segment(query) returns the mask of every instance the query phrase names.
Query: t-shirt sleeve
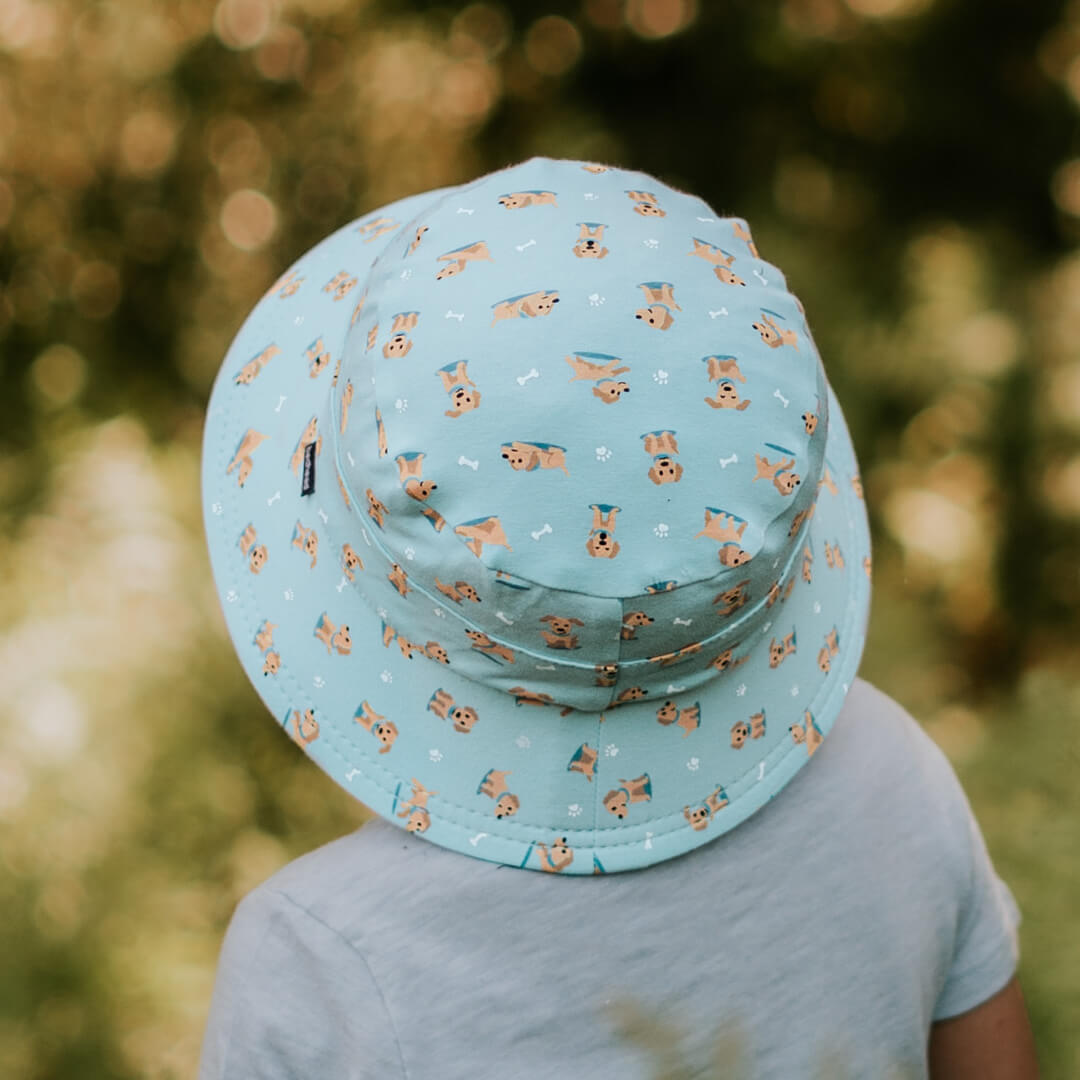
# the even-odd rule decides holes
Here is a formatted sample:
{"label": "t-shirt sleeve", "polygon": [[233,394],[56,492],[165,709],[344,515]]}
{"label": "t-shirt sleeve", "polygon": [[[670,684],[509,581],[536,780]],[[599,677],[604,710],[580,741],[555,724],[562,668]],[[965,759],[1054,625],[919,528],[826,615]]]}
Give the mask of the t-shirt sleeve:
{"label": "t-shirt sleeve", "polygon": [[260,887],[239,902],[223,940],[200,1058],[198,1080],[306,1080],[315,1076],[370,1080],[405,1076],[395,1034],[385,1003],[363,957],[351,943],[283,893]]}
{"label": "t-shirt sleeve", "polygon": [[952,963],[932,1014],[935,1021],[958,1015],[978,1006],[1003,988],[1015,973],[1019,958],[1018,928],[1021,920],[1020,911],[1011,891],[994,869],[979,826],[968,801],[957,781],[957,792],[966,823],[970,878],[960,909]]}

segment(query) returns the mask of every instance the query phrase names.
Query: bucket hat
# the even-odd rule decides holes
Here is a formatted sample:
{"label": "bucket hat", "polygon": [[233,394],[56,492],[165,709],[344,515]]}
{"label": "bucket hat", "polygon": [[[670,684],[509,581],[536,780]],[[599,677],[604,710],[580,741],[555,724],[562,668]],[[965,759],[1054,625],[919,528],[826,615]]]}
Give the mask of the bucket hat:
{"label": "bucket hat", "polygon": [[578,874],[634,870],[684,853],[724,834],[778,794],[827,737],[861,661],[870,606],[870,536],[854,447],[804,316],[780,269],[761,258],[745,219],[719,216],[703,201],[643,173],[586,162],[535,158],[459,186],[418,194],[379,208],[315,244],[259,301],[233,341],[211,391],[204,433],[202,479],[209,555],[227,627],[246,673],[279,725],[335,781],[387,821],[468,856],[532,870]]}

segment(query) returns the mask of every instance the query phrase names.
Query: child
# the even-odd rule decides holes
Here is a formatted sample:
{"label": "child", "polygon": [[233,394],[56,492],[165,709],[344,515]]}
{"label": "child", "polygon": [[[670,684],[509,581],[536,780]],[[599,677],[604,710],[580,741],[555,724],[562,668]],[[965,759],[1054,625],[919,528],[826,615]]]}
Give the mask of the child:
{"label": "child", "polygon": [[406,198],[336,232],[303,257],[258,305],[233,344],[213,391],[204,441],[206,520],[214,575],[240,659],[269,708],[303,750],[382,818],[288,865],[241,902],[226,935],[205,1039],[200,1077],[645,1076],[639,1054],[617,1036],[610,1009],[625,999],[704,1037],[721,1028],[740,1032],[747,1076],[967,1077],[1034,1077],[1030,1035],[1016,981],[1018,909],[994,870],[950,764],[903,708],[857,676],[870,606],[870,536],[854,448],[798,301],[757,250],[748,226],[643,173],[540,157],[460,187]]}

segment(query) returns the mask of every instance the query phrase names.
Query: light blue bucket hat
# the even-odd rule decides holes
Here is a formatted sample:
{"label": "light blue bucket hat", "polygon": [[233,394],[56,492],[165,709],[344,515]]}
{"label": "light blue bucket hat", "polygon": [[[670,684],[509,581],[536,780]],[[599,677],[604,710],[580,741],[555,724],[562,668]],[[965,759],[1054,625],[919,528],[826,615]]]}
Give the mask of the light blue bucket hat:
{"label": "light blue bucket hat", "polygon": [[227,625],[247,675],[279,724],[335,781],[388,821],[459,853],[511,866],[571,874],[631,871],[685,853],[736,826],[782,789],[827,737],[861,661],[870,606],[870,536],[854,447],[803,315],[780,270],[760,257],[745,220],[717,216],[707,204],[646,174],[584,162],[535,158],[467,184],[405,198],[344,227],[309,250],[259,302],[232,343],[211,393],[204,435],[203,490],[209,553]]}

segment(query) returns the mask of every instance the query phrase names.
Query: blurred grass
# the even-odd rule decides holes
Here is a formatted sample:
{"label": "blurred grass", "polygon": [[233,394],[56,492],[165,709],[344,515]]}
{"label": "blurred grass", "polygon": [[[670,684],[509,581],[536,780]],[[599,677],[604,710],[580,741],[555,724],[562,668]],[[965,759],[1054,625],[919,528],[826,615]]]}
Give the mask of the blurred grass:
{"label": "blurred grass", "polygon": [[[1047,1080],[1080,1076],[1080,791],[1080,192],[1080,3],[987,1],[973,35],[969,7],[956,0],[758,0],[754,4],[651,0],[570,0],[543,5],[302,0],[9,0],[0,7],[0,547],[0,947],[0,1076],[98,1080],[193,1075],[223,929],[238,899],[289,859],[358,825],[367,812],[282,738],[245,679],[224,629],[202,537],[198,463],[205,398],[228,343],[253,303],[291,261],[336,226],[405,193],[456,182],[536,153],[597,159],[644,169],[751,220],[758,245],[801,299],[855,439],[874,536],[874,606],[862,673],[919,718],[957,766],[996,862],[1023,910],[1021,974]],[[685,1061],[677,1036],[627,1003],[620,1023],[663,1076],[735,1075],[740,1037],[725,1031],[712,1063]]]}

